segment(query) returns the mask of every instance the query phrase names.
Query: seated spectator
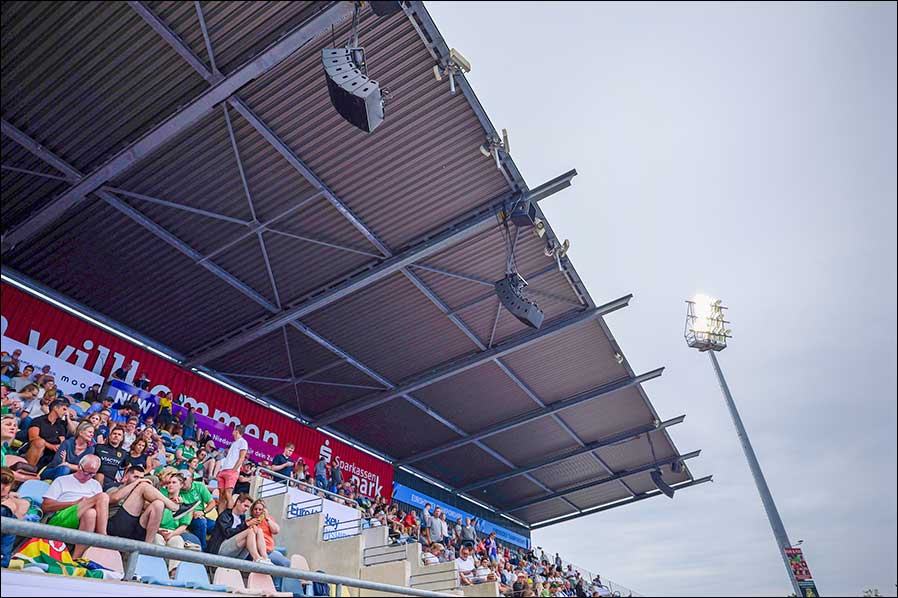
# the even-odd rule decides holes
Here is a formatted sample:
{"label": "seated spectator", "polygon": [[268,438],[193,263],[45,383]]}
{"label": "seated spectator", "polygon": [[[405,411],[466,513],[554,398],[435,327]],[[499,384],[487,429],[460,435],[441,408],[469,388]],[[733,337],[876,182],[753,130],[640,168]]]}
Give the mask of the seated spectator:
{"label": "seated spectator", "polygon": [[[0,515],[23,520],[40,521],[40,509],[36,508],[29,499],[22,498],[11,491],[15,478],[13,471],[4,466],[0,471]],[[0,538],[0,553],[2,557],[0,564],[3,568],[8,567],[13,551],[16,536],[12,534],[3,534]]]}
{"label": "seated spectator", "polygon": [[176,449],[174,464],[177,468],[183,465],[186,467],[186,463],[197,454],[196,447],[196,441],[192,438],[185,438],[183,444]]}
{"label": "seated spectator", "polygon": [[475,583],[484,583],[488,581],[495,581],[496,579],[494,571],[491,571],[489,558],[480,558],[479,564],[474,571],[474,576],[472,580]]}
{"label": "seated spectator", "polygon": [[440,563],[440,558],[444,550],[443,544],[435,542],[436,543],[431,543],[427,550],[422,553],[422,560],[424,565],[431,565]]}
{"label": "seated spectator", "polygon": [[27,432],[28,436],[27,450],[25,454],[25,458],[29,464],[39,469],[51,461],[67,435],[67,431],[65,418],[68,410],[68,402],[63,399],[55,399],[49,405],[49,410],[47,414],[34,418],[31,422]]}
{"label": "seated spectator", "polygon": [[237,478],[237,481],[234,487],[233,492],[237,494],[249,493],[252,480],[254,476],[254,464],[247,459],[243,464]]}
{"label": "seated spectator", "polygon": [[[216,503],[211,493],[201,477],[197,478],[195,472],[188,469],[179,471],[182,484],[180,492],[182,503],[196,504],[192,515],[192,519],[188,525],[188,531],[196,537],[202,551],[206,550],[208,536],[216,523],[205,516],[215,510]],[[196,463],[198,458],[194,457],[190,463]]]}
{"label": "seated spectator", "polygon": [[189,510],[190,503],[178,503],[168,498],[155,488],[149,479],[144,478],[145,472],[139,465],[127,468],[120,485],[114,485],[107,490],[109,497],[109,521],[107,530],[109,535],[154,543],[165,509],[172,511],[179,517]]}
{"label": "seated spectator", "polygon": [[[167,508],[163,510],[158,531],[155,538],[155,543],[175,548],[185,548],[185,534],[192,519],[192,511],[200,502],[194,501],[174,510]],[[163,486],[170,501],[181,503],[180,493],[183,482],[182,473],[175,470],[167,470],[160,477],[160,485]],[[180,561],[173,559],[169,559],[168,566],[170,573],[174,573]]]}
{"label": "seated spectator", "polygon": [[32,383],[31,377],[34,371],[34,367],[31,365],[25,365],[21,372],[16,376],[11,378],[12,387],[15,392],[21,392],[21,390]]}
{"label": "seated spectator", "polygon": [[223,510],[219,515],[207,546],[207,552],[219,555],[243,559],[249,556],[256,562],[272,563],[265,552],[265,539],[256,519],[245,520],[253,500],[248,494],[240,494],[235,499],[233,508]]}
{"label": "seated spectator", "polygon": [[[146,452],[146,441],[142,438],[137,438],[131,445],[125,460],[125,466],[129,466],[138,465],[142,467],[146,470],[147,468],[149,455]],[[127,437],[127,431],[125,431],[125,437]],[[124,449],[124,442],[122,446]]]}
{"label": "seated spectator", "polygon": [[[274,536],[280,533],[280,528],[276,521],[270,514],[263,499],[258,499],[252,503],[250,511],[251,518],[258,522],[258,527],[262,532],[264,539],[264,546],[270,560],[274,565],[286,567],[290,567],[290,559],[280,552],[275,550],[275,545]],[[283,578],[274,578],[276,588],[280,591],[282,584]]]}
{"label": "seated spectator", "polygon": [[460,549],[458,558],[455,560],[459,577],[460,584],[465,586],[474,584],[475,574],[475,562],[472,553],[472,545],[469,543],[463,543]]}
{"label": "seated spectator", "polygon": [[145,454],[147,455],[147,462],[146,469],[150,471],[166,465],[167,459],[165,451],[165,447],[160,436],[156,433],[155,429],[148,425],[140,432],[139,437],[146,442]]}
{"label": "seated spectator", "polygon": [[32,472],[21,469],[23,464],[26,469],[30,467],[24,458],[10,453],[9,449],[9,445],[15,440],[18,433],[18,421],[15,415],[10,413],[2,415],[2,423],[0,423],[0,466],[11,468],[16,467],[12,470],[16,481],[20,483],[30,479],[37,479],[37,475]]}
{"label": "seated spectator", "polygon": [[62,442],[59,449],[53,458],[40,474],[40,479],[51,481],[61,476],[71,474],[77,471],[82,458],[86,455],[95,453],[92,445],[94,433],[94,427],[88,420],[78,424],[75,435]]}
{"label": "seated spectator", "polygon": [[[131,446],[138,437],[137,428],[139,421],[138,417],[134,416],[130,416],[126,418],[124,439],[122,447],[126,450],[130,450]],[[125,406],[122,406],[119,410],[120,414]]]}
{"label": "seated spectator", "polygon": [[[45,513],[54,513],[47,523],[52,525],[102,534],[107,534],[109,495],[104,493],[101,486],[94,478],[100,467],[100,460],[96,455],[90,454],[82,458],[77,472],[56,478],[50,485],[43,499],[42,508]],[[78,544],[72,553],[73,558],[80,558],[88,546]]]}
{"label": "seated spectator", "polygon": [[124,430],[122,426],[115,426],[109,434],[109,438],[105,444],[99,444],[94,447],[94,453],[101,459],[101,466],[96,478],[102,485],[105,491],[117,484],[118,475],[119,471],[125,467],[128,454],[121,446],[124,436]]}

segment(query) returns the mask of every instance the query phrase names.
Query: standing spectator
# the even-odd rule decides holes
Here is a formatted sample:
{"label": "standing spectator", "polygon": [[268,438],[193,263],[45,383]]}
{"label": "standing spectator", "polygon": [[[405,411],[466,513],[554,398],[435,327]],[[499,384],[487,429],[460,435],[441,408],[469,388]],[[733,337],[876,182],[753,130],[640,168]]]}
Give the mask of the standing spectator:
{"label": "standing spectator", "polygon": [[432,505],[430,503],[426,503],[422,511],[422,516],[421,535],[424,539],[426,545],[431,543],[430,532],[430,526],[432,515],[431,517],[430,509]]}
{"label": "standing spectator", "polygon": [[88,454],[93,454],[94,450],[92,444],[94,433],[94,426],[88,421],[83,421],[77,425],[75,436],[68,438],[62,442],[59,449],[53,458],[40,474],[40,479],[51,481],[61,476],[71,474],[77,471],[82,458]]}
{"label": "standing spectator", "polygon": [[48,413],[32,420],[27,431],[29,444],[25,457],[29,464],[39,469],[52,459],[67,435],[67,431],[65,418],[68,410],[68,401],[61,399],[56,399],[50,403]]}
{"label": "standing spectator", "polygon": [[472,545],[476,545],[477,541],[477,537],[474,523],[477,519],[469,518],[465,518],[465,524],[461,531],[461,537],[463,541],[472,543]]}
{"label": "standing spectator", "polygon": [[172,421],[172,392],[161,391],[158,393],[159,399],[159,405],[158,422],[161,429],[166,429]]}
{"label": "standing spectator", "polygon": [[270,469],[280,474],[288,477],[290,476],[295,465],[295,461],[291,459],[293,453],[295,448],[293,443],[288,442],[285,446],[282,454],[276,455],[273,460]]}
{"label": "standing spectator", "polygon": [[444,537],[443,530],[443,522],[441,519],[441,508],[436,506],[430,519],[429,537],[431,542],[436,543],[441,543]]}
{"label": "standing spectator", "polygon": [[126,363],[112,373],[112,378],[122,381],[126,381],[128,373],[132,366],[132,363]]}
{"label": "standing spectator", "polygon": [[241,494],[236,497],[233,508],[223,510],[219,515],[207,546],[207,551],[213,554],[243,559],[250,555],[255,562],[271,563],[264,552],[265,544],[264,536],[256,520],[252,519],[247,522],[246,515],[253,501],[249,495]]}
{"label": "standing spectator", "polygon": [[492,531],[484,542],[485,551],[487,556],[492,563],[498,562],[498,542],[496,536],[496,532]]}
{"label": "standing spectator", "polygon": [[51,371],[51,366],[47,365],[44,365],[39,372],[35,373],[32,378],[34,382],[40,386],[47,380],[52,380],[53,378]]}
{"label": "standing spectator", "polygon": [[185,440],[189,438],[196,440],[196,422],[195,409],[194,405],[189,405],[184,416],[183,425],[183,431],[182,435]]}
{"label": "standing spectator", "polygon": [[327,469],[328,465],[327,460],[323,454],[315,466],[315,486],[321,489],[328,489],[328,478]]}
{"label": "standing spectator", "polygon": [[294,469],[294,477],[301,482],[309,483],[309,476],[307,470],[307,465],[305,461],[301,456],[297,460],[296,465]]}
{"label": "standing spectator", "polygon": [[87,391],[85,394],[84,400],[92,404],[90,409],[93,409],[94,405],[99,402],[104,398],[100,396],[101,384],[93,384]]}
{"label": "standing spectator", "polygon": [[117,476],[120,469],[122,469],[128,453],[121,447],[124,437],[124,429],[120,426],[115,426],[109,434],[108,443],[98,445],[94,447],[94,453],[101,459],[101,465],[96,478],[106,491],[117,483]]}
{"label": "standing spectator", "polygon": [[331,489],[332,492],[337,493],[340,487],[343,483],[342,471],[340,467],[336,464],[331,466],[331,474],[330,483],[332,488]]}
{"label": "standing spectator", "polygon": [[247,442],[243,437],[244,427],[241,425],[236,425],[232,433],[234,441],[230,446],[226,456],[222,463],[221,468],[217,476],[221,507],[224,509],[230,508],[230,501],[233,490],[236,484],[239,473],[247,456],[248,450],[248,446]]}
{"label": "standing spectator", "polygon": [[[107,531],[109,495],[104,493],[101,486],[94,478],[100,467],[100,459],[92,454],[82,458],[78,471],[73,474],[59,477],[52,482],[45,494],[41,509],[46,513],[54,513],[47,523],[53,525],[106,535]],[[76,559],[82,556],[88,546],[78,544],[71,555]]]}
{"label": "standing spectator", "polygon": [[137,381],[133,384],[137,387],[144,390],[148,389],[150,384],[150,380],[147,375],[146,372],[142,372]]}

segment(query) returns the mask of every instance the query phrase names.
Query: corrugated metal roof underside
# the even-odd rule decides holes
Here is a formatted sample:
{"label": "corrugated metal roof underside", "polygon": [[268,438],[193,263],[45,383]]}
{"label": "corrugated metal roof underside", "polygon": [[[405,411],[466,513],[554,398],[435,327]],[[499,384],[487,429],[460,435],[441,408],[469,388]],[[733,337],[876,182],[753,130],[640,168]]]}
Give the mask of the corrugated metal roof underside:
{"label": "corrugated metal roof underside", "polygon": [[[342,120],[331,107],[320,63],[320,49],[333,43],[327,34],[238,92],[239,97],[329,186],[394,253],[508,194],[509,186],[493,162],[478,153],[485,131],[463,94],[450,95],[447,82],[433,80],[433,59],[404,14],[380,20],[363,10],[360,32],[371,76],[391,91],[384,124],[368,136]],[[228,108],[252,206],[244,189],[221,106],[108,185],[146,197],[114,192],[122,200],[272,303],[291,305],[377,263],[376,250],[238,111]],[[51,3],[3,2],[3,117],[85,174],[206,90],[209,85],[125,3]],[[272,313],[93,194],[49,229],[5,255],[3,263],[185,355]],[[283,331],[279,329],[207,364],[282,406],[312,418],[385,387],[374,375],[398,384],[478,351],[478,346],[401,273],[397,273],[303,318],[302,323],[336,347],[335,353],[288,326],[289,359]],[[492,361],[411,393],[435,418],[402,397],[337,422],[333,428],[393,457],[406,458],[629,375],[600,324],[591,320],[503,358],[503,366],[519,378],[526,391]],[[417,463],[415,467],[456,488],[544,459],[576,449],[581,441],[589,443],[652,421],[655,416],[643,395],[633,387],[557,413],[534,421]],[[498,305],[491,283],[505,275],[505,240],[497,227],[426,258],[421,265],[447,272],[410,268],[476,336],[480,346],[507,342],[529,330]],[[218,69],[226,75],[322,8],[326,2],[202,2]],[[575,292],[534,235],[522,230],[516,243],[517,265],[550,323],[582,308]],[[61,181],[3,170],[3,230],[17,224],[68,187]],[[583,455],[534,470],[531,476],[555,492],[609,476],[594,456]],[[146,2],[208,67],[210,63],[193,3]],[[488,503],[506,508],[546,494],[538,484],[521,475],[474,492]],[[613,471],[637,466],[652,458],[645,437],[596,451]],[[58,175],[6,137],[2,139],[3,164]],[[569,503],[555,498],[513,513],[529,523],[574,512]],[[618,481],[570,498],[577,505],[593,506],[627,491]],[[676,453],[666,432],[652,434],[658,459]],[[155,203],[154,198],[221,215],[217,218]],[[369,376],[342,359],[344,352],[371,370]],[[347,38],[347,22],[334,30],[338,46]],[[253,213],[268,229],[252,229]]]}

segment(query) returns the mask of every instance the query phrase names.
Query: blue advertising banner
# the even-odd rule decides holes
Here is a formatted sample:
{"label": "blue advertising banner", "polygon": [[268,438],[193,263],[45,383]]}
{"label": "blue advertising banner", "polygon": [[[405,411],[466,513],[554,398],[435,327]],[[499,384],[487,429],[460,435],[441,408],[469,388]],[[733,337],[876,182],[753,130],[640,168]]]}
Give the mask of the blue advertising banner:
{"label": "blue advertising banner", "polygon": [[[475,516],[401,484],[393,482],[393,499],[400,501],[421,509],[428,503],[441,508],[449,520],[461,520]],[[524,536],[492,523],[478,518],[475,528],[484,536],[494,531],[498,539],[504,542],[528,549],[530,548],[530,540]]]}

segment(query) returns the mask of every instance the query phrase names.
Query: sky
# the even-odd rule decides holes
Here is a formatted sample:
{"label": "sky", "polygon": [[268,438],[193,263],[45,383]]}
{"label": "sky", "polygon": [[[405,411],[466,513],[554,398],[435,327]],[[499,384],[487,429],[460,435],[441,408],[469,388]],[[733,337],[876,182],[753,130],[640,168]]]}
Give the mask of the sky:
{"label": "sky", "polygon": [[792,590],[707,356],[688,348],[682,338],[686,298],[699,291],[724,300],[735,336],[719,358],[791,540],[800,540],[821,595],[860,596],[867,587],[896,596],[896,511],[896,64],[896,4],[680,4],[428,2],[427,6],[445,39],[473,63],[468,78],[496,128],[508,128],[512,156],[531,187],[576,167],[574,186],[540,203],[558,236],[572,240],[571,258],[597,304],[633,292],[631,306],[606,318],[636,372],[666,366],[664,376],[644,386],[663,420],[685,412],[687,420],[669,431],[681,452],[702,449],[702,456],[688,463],[694,476],[715,475],[712,483],[536,531],[533,542],[645,595],[788,595]]}

